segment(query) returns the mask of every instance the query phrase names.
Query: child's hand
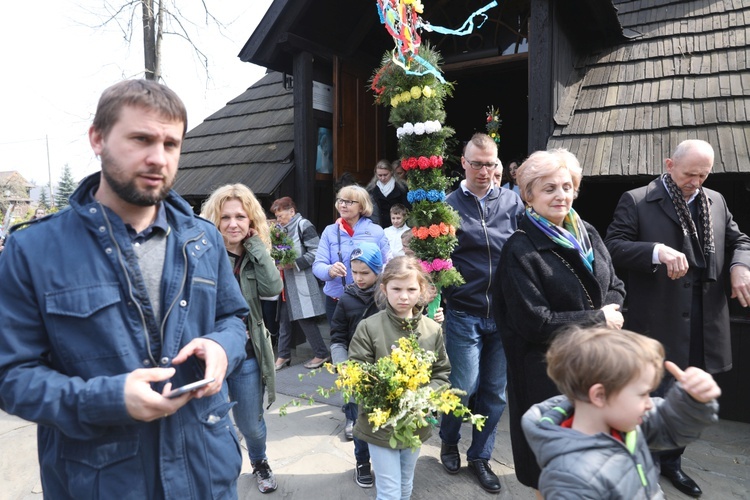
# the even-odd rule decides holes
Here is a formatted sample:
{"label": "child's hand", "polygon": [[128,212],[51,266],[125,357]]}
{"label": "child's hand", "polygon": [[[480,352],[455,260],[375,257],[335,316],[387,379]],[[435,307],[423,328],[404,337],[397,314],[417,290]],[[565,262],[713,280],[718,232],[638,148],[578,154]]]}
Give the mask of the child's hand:
{"label": "child's hand", "polygon": [[721,389],[710,374],[696,367],[688,367],[684,372],[675,364],[669,361],[665,361],[665,367],[675,378],[682,386],[685,391],[695,400],[702,403],[706,403],[718,398],[721,394]]}
{"label": "child's hand", "polygon": [[433,319],[438,323],[442,324],[444,320],[444,312],[442,307],[440,307],[435,310],[435,313]]}

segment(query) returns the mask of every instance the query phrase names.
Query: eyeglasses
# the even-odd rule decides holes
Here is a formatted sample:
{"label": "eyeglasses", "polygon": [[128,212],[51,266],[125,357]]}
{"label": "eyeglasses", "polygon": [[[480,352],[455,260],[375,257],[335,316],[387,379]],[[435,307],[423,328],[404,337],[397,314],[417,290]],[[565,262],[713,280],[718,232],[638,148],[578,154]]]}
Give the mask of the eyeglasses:
{"label": "eyeglasses", "polygon": [[357,201],[338,198],[336,201],[337,204],[342,205],[348,207],[355,203],[360,203]]}
{"label": "eyeglasses", "polygon": [[491,163],[486,163],[475,161],[471,161],[464,158],[470,165],[472,169],[476,170],[480,170],[485,167],[489,170],[493,170],[498,167],[498,161]]}

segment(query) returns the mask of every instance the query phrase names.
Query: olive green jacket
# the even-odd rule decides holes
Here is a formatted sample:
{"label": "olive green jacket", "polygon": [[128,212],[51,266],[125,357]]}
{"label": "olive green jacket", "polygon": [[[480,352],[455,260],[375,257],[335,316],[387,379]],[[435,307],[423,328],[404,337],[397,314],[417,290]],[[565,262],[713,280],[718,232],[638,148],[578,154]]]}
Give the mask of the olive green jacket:
{"label": "olive green jacket", "polygon": [[[248,332],[252,350],[257,360],[266,389],[269,407],[275,400],[275,361],[270,334],[264,324],[259,296],[274,296],[280,294],[283,288],[283,282],[267,247],[257,235],[246,239],[243,244],[245,251],[241,265],[239,282],[242,293],[250,309],[250,314],[247,319]],[[229,254],[232,266],[236,265],[234,256]]]}
{"label": "olive green jacket", "polygon": [[[388,304],[387,309],[363,320],[359,324],[349,346],[349,359],[355,361],[373,363],[380,358],[391,354],[392,346],[397,344],[399,338],[415,333],[420,347],[437,355],[432,367],[430,386],[436,388],[449,383],[450,365],[445,349],[442,329],[438,323],[421,314],[421,310],[415,309],[415,317],[410,320],[400,319]],[[367,417],[367,409],[359,404],[359,415],[353,432],[357,438],[381,447],[390,448],[389,439],[392,432],[391,428],[382,428],[375,432]],[[424,427],[416,431],[422,443],[431,435],[431,427]],[[399,449],[404,447],[399,442]]]}

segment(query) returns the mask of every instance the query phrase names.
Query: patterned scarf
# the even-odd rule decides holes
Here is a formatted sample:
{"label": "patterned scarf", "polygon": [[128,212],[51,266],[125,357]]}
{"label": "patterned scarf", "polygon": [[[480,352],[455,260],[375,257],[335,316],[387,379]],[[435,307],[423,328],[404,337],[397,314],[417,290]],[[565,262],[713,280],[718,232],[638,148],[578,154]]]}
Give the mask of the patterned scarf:
{"label": "patterned scarf", "polygon": [[587,231],[582,221],[575,210],[571,208],[563,222],[563,227],[557,226],[537,213],[533,208],[527,207],[526,213],[532,223],[554,242],[564,248],[573,249],[577,250],[582,261],[589,271],[593,273],[594,254]]}
{"label": "patterned scarf", "polygon": [[684,235],[695,237],[698,242],[702,244],[702,248],[705,255],[711,254],[715,253],[715,248],[713,228],[711,213],[708,206],[708,199],[703,189],[699,189],[696,199],[699,216],[703,231],[702,242],[697,233],[697,229],[692,217],[687,203],[680,189],[676,184],[669,173],[664,173],[662,179],[670,196],[679,219]]}

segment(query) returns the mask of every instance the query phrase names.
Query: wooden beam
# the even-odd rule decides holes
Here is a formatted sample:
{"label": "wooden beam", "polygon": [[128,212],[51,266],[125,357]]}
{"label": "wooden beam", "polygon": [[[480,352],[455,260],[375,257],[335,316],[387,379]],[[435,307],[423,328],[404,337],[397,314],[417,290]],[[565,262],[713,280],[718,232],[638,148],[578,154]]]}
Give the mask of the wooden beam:
{"label": "wooden beam", "polygon": [[316,151],[316,143],[315,138],[317,131],[314,120],[312,100],[313,72],[313,55],[309,52],[301,51],[293,55],[293,64],[294,86],[293,90],[294,110],[294,177],[295,181],[294,198],[299,213],[312,215],[314,206],[314,196],[311,196],[315,183]]}
{"label": "wooden beam", "polygon": [[529,88],[528,143],[529,151],[544,150],[551,131],[552,117],[552,103],[553,35],[552,3],[547,0],[531,0],[531,11],[529,31]]}
{"label": "wooden beam", "polygon": [[488,67],[494,67],[499,64],[522,61],[528,60],[529,56],[526,52],[521,54],[503,55],[463,61],[443,64],[441,68],[445,73],[458,72],[472,69]]}
{"label": "wooden beam", "polygon": [[316,57],[329,61],[333,61],[333,54],[330,49],[320,44],[304,38],[289,32],[285,32],[279,39],[279,46],[286,51],[295,54],[295,55],[300,52],[307,52]]}

